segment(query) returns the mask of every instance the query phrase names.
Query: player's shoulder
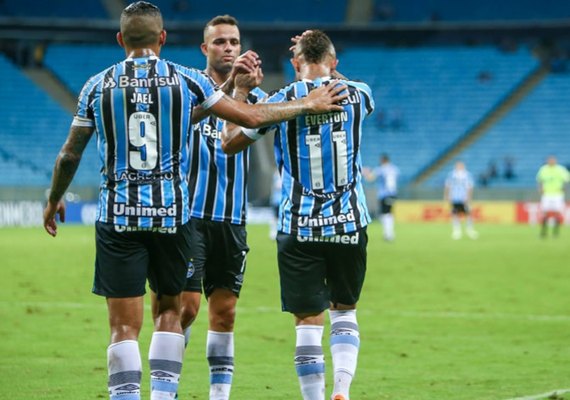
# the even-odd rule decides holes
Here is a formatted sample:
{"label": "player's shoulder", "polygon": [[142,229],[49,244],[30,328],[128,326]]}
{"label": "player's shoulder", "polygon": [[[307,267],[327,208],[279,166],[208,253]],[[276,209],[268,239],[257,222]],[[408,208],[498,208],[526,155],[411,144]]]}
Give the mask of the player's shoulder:
{"label": "player's shoulder", "polygon": [[194,79],[205,79],[211,82],[211,78],[203,71],[193,67],[189,67],[169,60],[161,59],[160,60],[172,68],[178,73],[189,78]]}
{"label": "player's shoulder", "polygon": [[298,98],[302,97],[302,88],[307,86],[301,81],[294,81],[270,92],[269,92],[262,101],[271,103],[274,102],[278,102],[294,100]]}
{"label": "player's shoulder", "polygon": [[340,81],[350,87],[353,87],[360,91],[362,91],[368,94],[372,94],[372,90],[370,86],[366,83],[362,81],[356,80],[351,80],[349,79]]}
{"label": "player's shoulder", "polygon": [[101,86],[100,84],[104,81],[103,86],[108,87],[108,86],[113,87],[117,84],[112,76],[108,76],[110,71],[114,70],[120,63],[116,63],[93,75],[86,80],[80,94],[80,97],[87,95],[93,92],[97,88]]}

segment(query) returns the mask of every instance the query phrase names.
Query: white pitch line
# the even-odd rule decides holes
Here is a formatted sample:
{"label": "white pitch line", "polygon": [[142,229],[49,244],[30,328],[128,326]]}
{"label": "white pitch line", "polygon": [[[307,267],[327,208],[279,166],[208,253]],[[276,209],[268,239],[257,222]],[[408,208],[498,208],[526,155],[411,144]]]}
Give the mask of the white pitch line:
{"label": "white pitch line", "polygon": [[553,391],[541,394],[527,396],[514,398],[506,399],[507,400],[540,400],[554,398],[558,398],[553,396],[555,396],[564,394],[570,392],[570,389],[558,389]]}

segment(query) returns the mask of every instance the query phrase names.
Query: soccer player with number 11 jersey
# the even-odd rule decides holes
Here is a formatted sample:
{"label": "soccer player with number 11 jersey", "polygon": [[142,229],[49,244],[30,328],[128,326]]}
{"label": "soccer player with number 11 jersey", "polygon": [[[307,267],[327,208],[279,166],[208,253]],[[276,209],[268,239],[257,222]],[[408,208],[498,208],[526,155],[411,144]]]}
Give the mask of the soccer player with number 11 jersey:
{"label": "soccer player with number 11 jersey", "polygon": [[[340,83],[346,85],[348,97],[340,102],[342,110],[321,115],[307,114],[288,121],[255,130],[242,129],[229,124],[223,135],[224,149],[229,152],[238,152],[266,134],[274,133],[276,162],[282,177],[282,193],[280,202],[277,241],[282,304],[282,309],[294,315],[296,328],[295,366],[304,400],[325,400],[325,368],[322,339],[325,316],[324,311],[329,309],[331,326],[330,341],[334,372],[334,384],[331,398],[335,400],[348,400],[351,382],[355,372],[360,341],[356,310],[366,271],[367,226],[370,221],[362,184],[360,151],[362,125],[365,118],[373,111],[374,103],[369,85],[341,78]],[[339,85],[331,76],[340,76],[336,71],[337,60],[333,44],[325,33],[315,30],[294,38],[292,62],[299,80],[278,91],[267,99],[267,103],[279,103],[303,97],[320,87]]]}

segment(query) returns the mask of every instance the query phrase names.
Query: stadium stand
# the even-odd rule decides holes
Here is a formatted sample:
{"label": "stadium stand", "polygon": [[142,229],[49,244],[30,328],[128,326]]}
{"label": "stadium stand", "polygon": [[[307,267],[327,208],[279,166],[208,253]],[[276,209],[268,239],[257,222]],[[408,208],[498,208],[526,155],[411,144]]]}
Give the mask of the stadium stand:
{"label": "stadium stand", "polygon": [[101,1],[84,1],[68,0],[46,1],[38,1],[2,0],[0,3],[0,15],[8,17],[35,17],[72,18],[108,19],[109,17]]}
{"label": "stadium stand", "polygon": [[[0,119],[4,121],[1,128],[0,163],[3,173],[0,177],[0,185],[9,186],[45,186],[49,185],[53,163],[61,146],[67,135],[72,116],[66,112],[45,93],[35,85],[15,66],[4,56],[0,54],[0,71],[3,77],[3,82],[0,86],[0,101],[3,106],[0,110]],[[98,181],[98,172],[96,158],[95,141],[92,140],[86,152],[85,158],[77,173],[78,180],[86,185],[96,185]]]}
{"label": "stadium stand", "polygon": [[[563,165],[569,163],[570,138],[567,129],[570,124],[570,115],[567,110],[570,99],[570,73],[551,73],[536,89],[480,139],[458,155],[456,159],[464,160],[476,179],[488,176],[487,185],[495,187],[531,187],[535,185],[535,177],[539,166],[544,163],[548,155],[555,154]],[[440,186],[444,180],[446,173],[453,167],[451,162],[426,182],[427,186]],[[507,180],[504,176],[505,159],[510,159],[513,164],[514,177]],[[488,177],[489,164],[495,162],[499,173],[496,178]]]}
{"label": "stadium stand", "polygon": [[[402,171],[401,185],[405,186],[417,173],[431,164],[436,156],[462,136],[540,64],[528,48],[521,47],[506,51],[492,45],[425,45],[418,47],[368,47],[349,40],[339,45],[340,71],[352,79],[362,80],[370,84],[375,94],[376,110],[363,132],[363,163],[370,166],[377,165],[379,153],[388,152]],[[534,172],[548,153],[555,153],[559,146],[568,146],[568,141],[559,127],[570,125],[562,106],[568,103],[568,74],[552,74],[475,143],[454,158],[463,158],[476,177],[495,161],[501,175],[505,156],[513,160],[517,179],[489,181],[491,186],[534,187]],[[71,115],[55,104],[46,91],[41,90],[3,55],[0,59],[0,70],[8,77],[0,92],[5,107],[1,115],[11,123],[1,129],[0,166],[7,171],[17,171],[3,175],[0,185],[44,185],[48,183],[54,158],[68,130]],[[203,23],[222,11],[236,16],[241,23],[258,28],[257,24],[280,23],[293,26],[300,23],[342,27],[347,17],[348,0],[293,0],[286,2],[271,2],[222,0],[212,3],[189,0],[156,0],[167,20],[183,23]],[[501,21],[550,21],[570,17],[570,8],[566,1],[544,0],[538,8],[534,0],[520,0],[515,8],[494,0],[465,1],[439,0],[420,2],[413,0],[370,0],[374,5],[374,21],[410,22],[421,28],[426,21],[454,21],[458,22]],[[76,97],[87,78],[125,57],[123,50],[113,42],[93,44],[68,44],[75,40],[68,36],[68,43],[47,43],[43,65]],[[67,0],[34,3],[0,0],[0,17],[41,17],[110,19],[102,0],[84,3]],[[163,49],[162,57],[200,69],[205,66],[205,60],[198,47],[178,47],[169,45]],[[95,140],[87,151],[76,181],[97,185]],[[6,45],[2,50],[23,66],[29,66],[19,47]],[[450,167],[449,163],[424,182],[427,187],[439,186]],[[32,41],[23,41],[22,48],[38,46]],[[292,70],[288,66],[285,81],[293,80]],[[500,143],[509,143],[508,153]],[[46,132],[50,132],[50,140],[45,140]],[[28,137],[25,143],[17,138]],[[516,132],[517,140],[510,139]]]}
{"label": "stadium stand", "polygon": [[463,134],[529,73],[538,63],[527,49],[506,53],[491,47],[446,47],[442,48],[398,49],[380,48],[351,48],[339,55],[340,61],[339,70],[350,78],[362,80],[370,84],[375,94],[376,109],[363,134],[363,141],[366,145],[363,152],[364,165],[376,165],[379,153],[388,152],[394,161],[400,165],[404,185],[417,172],[434,158],[436,154]]}
{"label": "stadium stand", "polygon": [[461,1],[451,0],[432,0],[428,1],[406,0],[375,0],[374,7],[374,21],[379,22],[418,22],[461,21],[465,22],[474,21],[502,21],[543,20],[554,20],[570,17],[570,7],[566,1],[554,0],[541,0],[539,7],[536,0],[516,0],[516,6],[510,1],[482,0],[465,0]]}
{"label": "stadium stand", "polygon": [[236,1],[232,0],[219,0],[215,2],[207,2],[184,0],[155,0],[155,4],[160,7],[165,19],[172,20],[200,22],[204,23],[220,13],[220,10],[235,17],[241,22],[266,23],[279,22],[307,22],[338,23],[344,21],[347,4],[347,0],[300,0],[278,1],[266,1],[262,2],[251,0]]}
{"label": "stadium stand", "polygon": [[[112,45],[102,45],[54,44],[47,48],[44,60],[44,66],[52,71],[68,88],[74,95],[78,95],[83,85],[93,74],[97,73],[110,66],[114,63],[125,58],[124,50],[116,44]],[[172,60],[181,64],[196,67],[200,69],[205,66],[205,59],[198,48],[186,48],[171,46],[165,46],[161,54],[163,58]]]}

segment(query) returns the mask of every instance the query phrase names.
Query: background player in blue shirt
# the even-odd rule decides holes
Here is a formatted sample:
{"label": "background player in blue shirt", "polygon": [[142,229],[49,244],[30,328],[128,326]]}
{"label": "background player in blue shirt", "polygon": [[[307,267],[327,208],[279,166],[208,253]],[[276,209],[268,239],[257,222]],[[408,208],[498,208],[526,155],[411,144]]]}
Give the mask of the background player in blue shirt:
{"label": "background player in blue shirt", "polygon": [[455,165],[454,169],[450,172],[445,181],[444,200],[450,202],[451,206],[452,222],[452,238],[456,240],[462,238],[461,219],[462,215],[465,219],[465,230],[467,235],[472,239],[476,239],[479,235],[474,229],[470,209],[470,203],[472,198],[474,183],[472,176],[466,169],[463,162],[457,161]]}
{"label": "background player in blue shirt", "polygon": [[[190,230],[192,237],[190,245],[192,261],[188,271],[186,288],[182,295],[182,323],[187,343],[190,337],[190,326],[196,317],[200,304],[202,287],[208,300],[209,329],[207,336],[206,356],[210,367],[210,399],[220,400],[229,399],[234,369],[234,326],[237,300],[244,280],[247,253],[249,248],[246,242],[246,220],[249,149],[234,155],[223,153],[221,135],[225,121],[211,114],[194,126],[194,133],[189,140],[191,157],[189,177],[189,186],[194,189],[190,194]],[[228,15],[214,17],[204,28],[204,43],[200,46],[207,59],[206,73],[219,86],[229,80],[233,82],[231,77],[234,64],[240,64],[241,43],[237,20]],[[248,95],[248,102],[253,103],[267,94],[255,87]]]}
{"label": "background player in blue shirt", "polygon": [[[334,372],[334,385],[331,398],[335,400],[349,399],[349,390],[356,367],[360,342],[356,310],[366,270],[366,226],[370,221],[362,184],[360,152],[361,129],[364,118],[373,111],[374,104],[370,88],[365,83],[342,80],[347,85],[348,97],[340,103],[343,107],[342,111],[319,115],[309,114],[258,130],[242,130],[229,124],[224,132],[224,149],[230,152],[239,151],[269,132],[275,132],[275,153],[277,165],[282,177],[282,187],[277,238],[282,306],[283,310],[294,314],[296,327],[296,343],[295,366],[304,400],[325,400],[324,356],[322,349],[324,310],[330,309],[331,331],[330,341]],[[331,79],[338,62],[333,44],[325,33],[316,30],[306,32],[300,37],[296,37],[292,62],[299,80],[283,88],[268,98],[267,102],[281,102],[305,96],[313,90],[324,85],[336,85]]]}
{"label": "background player in blue shirt", "polygon": [[393,241],[395,238],[394,219],[392,211],[397,196],[398,186],[397,182],[400,171],[395,165],[391,163],[388,154],[382,154],[380,157],[380,164],[371,170],[364,169],[365,176],[368,181],[373,181],[377,183],[377,198],[378,202],[379,218],[383,228],[383,236],[386,241]]}
{"label": "background player in blue shirt", "polygon": [[[203,73],[157,58],[166,37],[160,10],[152,4],[141,1],[130,5],[123,10],[117,40],[127,53],[127,59],[110,67],[88,80],[79,97],[78,108],[67,139],[56,160],[50,193],[44,213],[44,227],[51,236],[57,235],[56,213],[64,222],[65,208],[62,198],[76,171],[89,138],[96,132],[101,165],[101,183],[96,228],[96,262],[93,292],[107,298],[111,335],[111,343],[108,349],[109,396],[114,400],[140,400],[141,359],[137,340],[142,326],[145,285],[147,279],[152,290],[155,325],[149,351],[151,382],[151,399],[172,398],[176,393],[183,359],[184,343],[180,321],[180,294],[185,284],[190,255],[188,245],[189,196],[187,179],[189,164],[188,141],[191,130],[192,109],[199,104],[217,115],[245,126],[259,126],[300,115],[310,109],[321,112],[339,109],[336,89],[322,90],[314,97],[290,103],[282,107],[247,105],[224,95]],[[244,60],[243,68],[253,70],[257,65],[256,56]]]}

